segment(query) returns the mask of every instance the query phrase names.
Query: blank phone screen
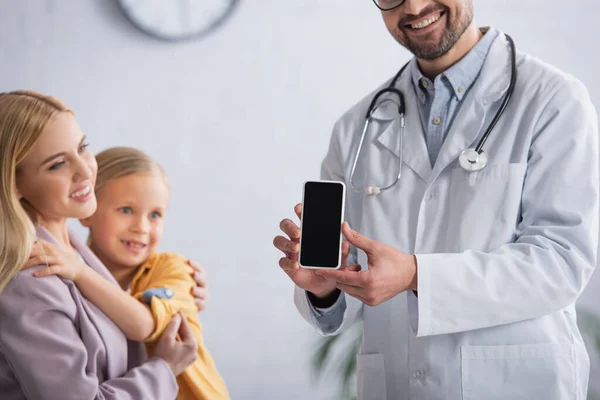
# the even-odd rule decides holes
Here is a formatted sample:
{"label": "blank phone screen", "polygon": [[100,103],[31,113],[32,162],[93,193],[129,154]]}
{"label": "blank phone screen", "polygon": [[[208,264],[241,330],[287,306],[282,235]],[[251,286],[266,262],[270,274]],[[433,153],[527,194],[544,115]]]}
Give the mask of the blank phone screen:
{"label": "blank phone screen", "polygon": [[344,187],[341,183],[318,182],[305,182],[302,215],[302,221],[300,259],[300,264],[304,266],[324,268],[333,268],[338,267],[341,241],[341,230],[344,195]]}

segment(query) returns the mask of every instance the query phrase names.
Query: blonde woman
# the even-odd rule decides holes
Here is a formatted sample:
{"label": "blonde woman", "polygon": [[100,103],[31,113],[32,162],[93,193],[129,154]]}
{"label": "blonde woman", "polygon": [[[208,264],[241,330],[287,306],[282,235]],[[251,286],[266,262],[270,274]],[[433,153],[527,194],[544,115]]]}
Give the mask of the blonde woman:
{"label": "blonde woman", "polygon": [[188,322],[198,345],[196,351],[199,357],[177,377],[179,387],[178,400],[229,400],[227,388],[203,339],[203,331],[191,291],[195,284],[187,260],[176,253],[158,253],[157,249],[163,235],[163,229],[168,207],[170,192],[166,174],[158,163],[142,151],[128,147],[113,147],[103,151],[96,156],[98,170],[95,188],[97,209],[93,216],[80,220],[90,231],[88,245],[112,274],[121,288],[100,277],[93,275],[82,261],[74,260],[62,250],[51,244],[41,242],[44,253],[38,252],[28,263],[39,264],[46,253],[50,267],[36,274],[40,278],[55,274],[74,282],[86,298],[108,315],[123,331],[130,340],[145,341],[149,355],[153,353],[157,338],[162,334],[172,317],[179,311]]}
{"label": "blonde woman", "polygon": [[[72,112],[58,99],[33,92],[0,93],[0,399],[87,399],[152,400],[175,399],[178,389],[175,377],[195,360],[197,344],[186,320],[175,316],[158,342],[153,356],[144,362],[145,350],[141,343],[128,342],[123,333],[105,314],[86,299],[72,281],[55,276],[36,278],[31,274],[42,269],[45,265],[19,271],[28,259],[35,241],[41,239],[60,247],[75,259],[83,259],[91,273],[117,284],[108,271],[86,246],[68,232],[67,218],[87,218],[97,210],[94,189],[97,166],[94,156],[88,149],[86,140]],[[175,340],[178,333],[182,341]]]}

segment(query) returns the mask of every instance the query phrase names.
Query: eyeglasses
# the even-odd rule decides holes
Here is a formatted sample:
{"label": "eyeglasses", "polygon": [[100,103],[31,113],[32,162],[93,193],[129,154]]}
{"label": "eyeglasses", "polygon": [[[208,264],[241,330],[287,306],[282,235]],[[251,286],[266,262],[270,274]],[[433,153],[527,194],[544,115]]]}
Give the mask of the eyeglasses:
{"label": "eyeglasses", "polygon": [[406,0],[373,0],[373,1],[378,8],[383,11],[389,11],[401,6]]}

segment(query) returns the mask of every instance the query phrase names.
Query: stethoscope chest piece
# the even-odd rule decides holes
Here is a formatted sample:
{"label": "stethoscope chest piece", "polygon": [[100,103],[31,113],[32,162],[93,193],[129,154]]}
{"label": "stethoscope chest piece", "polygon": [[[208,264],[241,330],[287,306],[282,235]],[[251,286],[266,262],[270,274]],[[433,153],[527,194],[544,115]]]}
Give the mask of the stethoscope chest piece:
{"label": "stethoscope chest piece", "polygon": [[482,170],[487,164],[488,158],[486,152],[482,150],[478,153],[474,148],[470,148],[464,150],[459,157],[459,164],[465,171],[474,172]]}

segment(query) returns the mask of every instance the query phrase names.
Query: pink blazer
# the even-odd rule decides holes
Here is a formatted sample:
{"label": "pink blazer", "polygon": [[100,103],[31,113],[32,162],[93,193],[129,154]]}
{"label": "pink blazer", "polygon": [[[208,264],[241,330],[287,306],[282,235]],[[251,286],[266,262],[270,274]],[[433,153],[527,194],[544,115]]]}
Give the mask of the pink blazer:
{"label": "pink blazer", "polygon": [[[46,266],[39,266],[18,273],[0,295],[0,399],[78,400],[82,399],[131,400],[172,400],[176,398],[178,388],[174,377],[166,362],[159,358],[147,359],[143,344],[128,341],[122,332],[107,316],[84,297],[73,282],[54,276],[35,278],[32,273]],[[71,233],[71,242],[90,267],[116,284],[113,277],[95,255]],[[53,236],[41,226],[37,231],[38,238],[57,244]]]}

